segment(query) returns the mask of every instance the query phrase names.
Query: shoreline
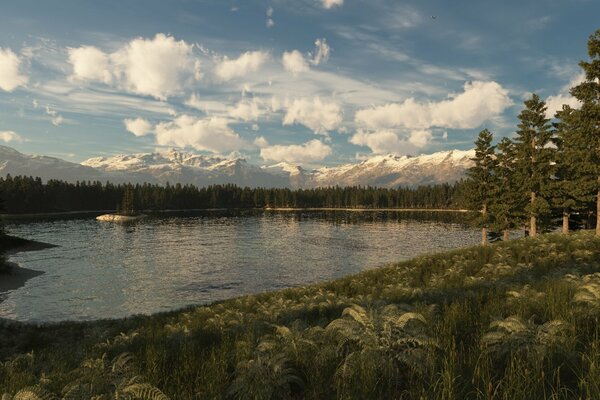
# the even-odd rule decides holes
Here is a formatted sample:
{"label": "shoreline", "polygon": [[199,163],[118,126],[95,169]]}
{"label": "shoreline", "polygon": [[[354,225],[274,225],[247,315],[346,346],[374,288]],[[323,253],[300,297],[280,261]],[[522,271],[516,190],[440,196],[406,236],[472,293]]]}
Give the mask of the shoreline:
{"label": "shoreline", "polygon": [[[455,213],[467,213],[470,211],[465,209],[415,208],[346,208],[324,207],[309,207],[305,208],[299,207],[266,207],[262,208],[214,208],[192,209],[185,209],[179,210],[175,209],[155,210],[140,210],[140,212],[151,214],[197,212],[211,212],[234,211],[335,211],[362,212],[426,212]],[[84,211],[71,211],[42,213],[0,214],[0,219],[6,220],[24,218],[74,216],[85,216],[94,217],[105,214],[111,214],[116,213],[116,210],[88,210]]]}
{"label": "shoreline", "polygon": [[8,247],[4,254],[8,259],[5,264],[6,269],[0,270],[0,303],[4,301],[4,298],[7,292],[23,287],[28,280],[44,274],[46,272],[30,269],[22,266],[10,260],[10,256],[14,255],[21,252],[39,251],[55,247],[56,245],[19,238],[12,236],[7,236],[9,242]]}

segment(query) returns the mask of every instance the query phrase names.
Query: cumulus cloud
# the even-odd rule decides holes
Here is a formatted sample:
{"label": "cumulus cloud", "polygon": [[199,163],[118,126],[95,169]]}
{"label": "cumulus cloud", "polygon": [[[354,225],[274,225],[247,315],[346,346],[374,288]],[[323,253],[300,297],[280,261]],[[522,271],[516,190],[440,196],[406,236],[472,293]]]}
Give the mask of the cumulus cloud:
{"label": "cumulus cloud", "polygon": [[0,131],[0,141],[2,141],[6,143],[17,142],[19,143],[23,141],[22,137],[15,132],[13,131]]}
{"label": "cumulus cloud", "polygon": [[232,118],[248,122],[249,121],[255,121],[259,119],[266,111],[263,105],[261,100],[257,98],[250,99],[244,99],[237,103],[234,107],[230,107],[228,111],[228,115]]}
{"label": "cumulus cloud", "polygon": [[328,9],[334,8],[335,7],[339,7],[343,5],[344,1],[345,0],[320,0],[320,2],[323,8]]}
{"label": "cumulus cloud", "polygon": [[264,148],[269,146],[268,141],[262,136],[260,136],[255,139],[253,143],[254,145],[260,148]]}
{"label": "cumulus cloud", "polygon": [[215,67],[215,73],[220,80],[226,81],[243,76],[249,73],[257,71],[262,65],[268,61],[269,57],[269,53],[265,51],[250,51],[242,54],[237,59],[230,59],[226,57],[217,63]]}
{"label": "cumulus cloud", "polygon": [[561,88],[560,92],[558,94],[549,96],[545,101],[547,106],[546,115],[547,118],[554,118],[556,112],[562,109],[563,105],[568,105],[572,108],[578,108],[582,105],[576,98],[572,96],[569,92],[571,88],[576,86],[585,80],[585,74],[581,72],[573,78],[571,80],[568,84]]}
{"label": "cumulus cloud", "polygon": [[229,127],[229,122],[226,118],[214,117],[203,119],[187,115],[181,115],[172,121],[160,123],[155,126],[154,130],[157,144],[164,146],[174,146],[182,148],[189,147],[197,150],[201,150],[216,153],[223,153],[241,149],[246,146],[245,142],[234,130]]}
{"label": "cumulus cloud", "polygon": [[414,153],[428,144],[432,136],[431,130],[418,130],[410,132],[407,136],[402,137],[396,132],[392,130],[382,130],[374,132],[359,130],[349,139],[350,143],[360,146],[365,146],[370,148],[373,153],[380,154],[385,154],[390,153],[404,155]]}
{"label": "cumulus cloud", "polygon": [[486,82],[477,81],[464,84],[464,92],[452,96],[448,99],[437,102],[422,103],[410,98],[401,103],[393,103],[373,108],[359,110],[355,116],[355,121],[359,126],[372,130],[380,130],[399,127],[410,129],[426,129],[437,127],[456,129],[469,129],[478,127],[484,122],[500,114],[513,103],[506,90],[496,82]]}
{"label": "cumulus cloud", "polygon": [[330,54],[331,48],[327,43],[325,37],[320,39],[316,39],[315,44],[315,49],[314,54],[310,55],[311,60],[310,60],[313,65],[319,65],[328,61]]}
{"label": "cumulus cloud", "polygon": [[327,135],[327,132],[336,129],[342,122],[342,111],[340,106],[333,101],[322,100],[321,98],[317,97],[312,99],[306,98],[296,99],[290,102],[286,101],[286,113],[283,119],[283,125],[301,124],[307,127],[317,134]]}
{"label": "cumulus cloud", "polygon": [[108,84],[115,82],[124,89],[139,94],[152,96],[161,100],[181,92],[186,82],[193,78],[198,80],[202,77],[200,61],[194,56],[193,51],[194,46],[183,41],[177,41],[171,36],[159,33],[153,39],[137,38],[131,41],[113,53],[108,54],[99,49],[92,46],[85,46],[69,49],[69,62],[73,67],[73,78],[84,80],[99,81]]}
{"label": "cumulus cloud", "polygon": [[46,115],[47,115],[51,117],[51,122],[54,126],[58,126],[62,124],[64,121],[64,119],[56,110],[52,109],[48,106],[47,105],[45,111]]}
{"label": "cumulus cloud", "polygon": [[6,49],[0,48],[0,89],[7,92],[11,92],[18,87],[25,85],[28,81],[27,76],[23,75],[20,70],[21,60],[11,49]]}
{"label": "cumulus cloud", "polygon": [[112,73],[108,55],[99,49],[93,46],[84,46],[77,48],[68,48],[69,62],[73,67],[73,76],[79,79],[86,80],[94,80],[103,82],[107,84],[111,83],[113,79],[113,73]]}
{"label": "cumulus cloud", "polygon": [[265,139],[261,144],[263,145],[260,152],[261,157],[266,161],[296,163],[301,164],[321,161],[332,153],[332,150],[330,146],[316,139],[300,145],[275,145],[269,146]]}
{"label": "cumulus cloud", "polygon": [[299,50],[294,50],[290,52],[284,52],[282,58],[282,63],[285,70],[295,75],[305,72],[309,71],[310,68],[308,63],[304,56]]}
{"label": "cumulus cloud", "polygon": [[135,136],[140,137],[148,134],[152,132],[152,124],[146,120],[142,118],[137,118],[135,119],[124,119],[123,122],[125,126],[126,130],[134,134]]}

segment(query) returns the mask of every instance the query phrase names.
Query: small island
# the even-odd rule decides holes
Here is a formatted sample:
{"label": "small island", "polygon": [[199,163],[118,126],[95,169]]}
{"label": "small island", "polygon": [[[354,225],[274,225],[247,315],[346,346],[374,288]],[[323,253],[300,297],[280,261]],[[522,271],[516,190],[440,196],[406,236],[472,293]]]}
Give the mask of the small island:
{"label": "small island", "polygon": [[116,213],[105,214],[97,216],[95,220],[107,222],[127,222],[137,220],[146,216],[140,213],[135,210],[134,191],[132,185],[126,185],[124,188],[121,204],[117,204]]}

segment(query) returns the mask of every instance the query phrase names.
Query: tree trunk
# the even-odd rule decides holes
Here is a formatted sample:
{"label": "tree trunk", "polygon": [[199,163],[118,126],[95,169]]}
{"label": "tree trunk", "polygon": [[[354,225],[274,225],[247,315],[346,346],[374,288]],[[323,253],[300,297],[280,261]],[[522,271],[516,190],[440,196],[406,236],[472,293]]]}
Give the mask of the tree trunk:
{"label": "tree trunk", "polygon": [[[597,212],[596,231],[596,235],[600,235],[600,189],[598,189],[597,196]],[[598,182],[600,185],[600,177],[598,177]]]}
{"label": "tree trunk", "polygon": [[566,235],[567,234],[569,233],[569,214],[565,212],[564,211],[562,222],[563,222],[562,227],[562,233]]}
{"label": "tree trunk", "polygon": [[510,230],[506,229],[503,232],[503,241],[507,241],[510,240]]}
{"label": "tree trunk", "polygon": [[484,205],[482,210],[482,214],[484,221],[482,228],[482,240],[481,244],[485,246],[486,245],[488,244],[488,234],[487,227],[485,219],[486,219],[487,211],[487,205]]}
{"label": "tree trunk", "polygon": [[[531,215],[530,218],[530,229],[529,236],[533,238],[535,238],[537,233],[537,220],[535,215]],[[536,197],[536,193],[532,191],[531,194],[531,205],[533,206],[535,202]]]}

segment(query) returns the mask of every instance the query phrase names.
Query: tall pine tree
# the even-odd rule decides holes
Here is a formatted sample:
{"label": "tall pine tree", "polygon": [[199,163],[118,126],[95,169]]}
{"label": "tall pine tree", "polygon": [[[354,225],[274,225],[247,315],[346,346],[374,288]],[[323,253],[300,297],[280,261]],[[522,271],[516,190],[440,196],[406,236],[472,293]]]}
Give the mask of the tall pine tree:
{"label": "tall pine tree", "polygon": [[552,202],[554,207],[562,213],[562,230],[565,234],[569,232],[569,219],[572,214],[583,210],[593,201],[596,187],[595,165],[592,153],[589,149],[579,122],[579,113],[565,104],[562,109],[556,113],[554,127],[554,140],[556,147],[554,178],[552,182]]}
{"label": "tall pine tree", "polygon": [[510,231],[517,228],[522,225],[524,203],[515,178],[516,152],[514,143],[509,139],[504,137],[497,146],[496,163],[496,183],[495,196],[490,208],[492,223],[492,230],[503,233],[503,240],[509,240],[510,236]]}
{"label": "tall pine tree", "polygon": [[468,186],[466,194],[470,208],[480,212],[474,222],[476,225],[482,229],[482,244],[485,245],[488,241],[488,231],[490,224],[490,216],[489,212],[490,206],[493,202],[497,185],[495,175],[495,171],[497,163],[492,143],[493,137],[492,133],[485,129],[479,133],[478,137],[475,143],[475,149],[474,166],[467,171],[467,184]]}
{"label": "tall pine tree", "polygon": [[594,193],[596,197],[596,234],[600,236],[600,30],[598,30],[588,39],[588,54],[590,58],[590,62],[581,61],[579,65],[584,70],[585,78],[583,82],[571,89],[571,94],[579,100],[582,104],[579,111],[577,112],[584,139],[591,156],[590,162],[586,169],[592,170],[596,178],[596,184],[594,189]]}
{"label": "tall pine tree", "polygon": [[517,135],[515,139],[517,178],[524,196],[530,200],[525,210],[529,218],[529,235],[533,237],[537,236],[538,219],[542,216],[549,214],[551,210],[548,200],[550,193],[550,180],[552,173],[553,148],[548,147],[552,139],[551,125],[545,116],[546,106],[537,94],[533,94],[531,99],[524,101],[525,107],[519,115],[520,122],[518,126]]}

